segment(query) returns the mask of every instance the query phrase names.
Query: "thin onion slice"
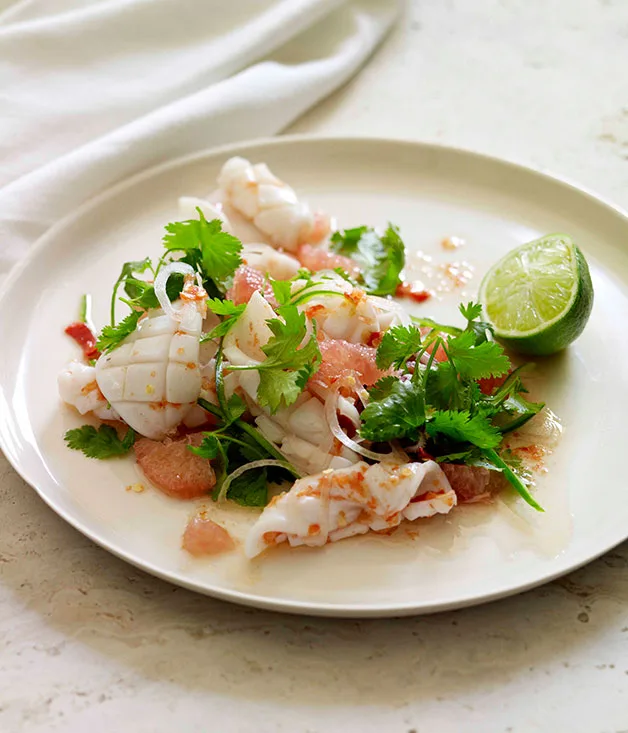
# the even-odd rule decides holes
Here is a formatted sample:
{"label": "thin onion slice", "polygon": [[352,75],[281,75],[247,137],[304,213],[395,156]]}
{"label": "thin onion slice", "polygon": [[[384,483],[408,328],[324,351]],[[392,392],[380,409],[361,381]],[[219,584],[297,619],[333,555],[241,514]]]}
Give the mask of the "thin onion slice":
{"label": "thin onion slice", "polygon": [[380,461],[390,459],[393,454],[389,453],[377,453],[366,448],[347,436],[341,428],[338,419],[336,410],[337,402],[337,387],[330,390],[325,402],[325,417],[334,436],[345,446],[356,453],[375,461]]}
{"label": "thin onion slice", "polygon": [[227,476],[220,490],[217,500],[218,503],[223,502],[226,498],[229,488],[233,481],[246,472],[257,468],[270,467],[277,467],[285,469],[290,473],[294,473],[289,464],[285,462],[275,459],[263,459],[248,463],[240,467]]}
{"label": "thin onion slice", "polygon": [[166,288],[168,280],[172,274],[177,273],[187,276],[194,276],[195,272],[191,266],[185,263],[179,262],[173,262],[164,266],[157,275],[154,282],[154,288],[155,294],[165,314],[177,321],[181,320],[182,314],[174,308],[167,294]]}

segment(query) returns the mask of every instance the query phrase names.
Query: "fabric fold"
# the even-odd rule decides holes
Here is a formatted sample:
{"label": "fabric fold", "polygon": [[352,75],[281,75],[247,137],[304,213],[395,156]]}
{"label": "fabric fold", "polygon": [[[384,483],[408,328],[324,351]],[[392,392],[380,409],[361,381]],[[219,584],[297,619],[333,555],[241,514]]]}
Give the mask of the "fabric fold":
{"label": "fabric fold", "polygon": [[[5,273],[46,229],[88,199],[122,179],[166,160],[224,143],[275,134],[347,80],[361,67],[391,26],[397,10],[397,0],[265,0],[240,0],[231,7],[217,0],[114,0],[75,7],[79,0],[42,0],[0,15],[0,107],[0,151],[3,161],[0,194],[0,273]],[[46,16],[34,16],[35,5],[47,5]],[[195,20],[203,16],[211,31]]]}

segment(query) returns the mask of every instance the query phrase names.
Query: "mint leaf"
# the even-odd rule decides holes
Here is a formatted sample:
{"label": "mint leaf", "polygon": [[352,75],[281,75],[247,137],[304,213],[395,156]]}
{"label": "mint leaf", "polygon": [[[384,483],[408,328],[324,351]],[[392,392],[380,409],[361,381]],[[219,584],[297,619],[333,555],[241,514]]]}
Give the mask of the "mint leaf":
{"label": "mint leaf", "polygon": [[128,428],[123,439],[119,439],[117,431],[113,427],[106,425],[102,425],[97,429],[90,425],[85,425],[80,428],[73,429],[66,432],[64,438],[69,448],[82,451],[89,458],[106,459],[125,455],[132,449],[136,435],[133,429]]}

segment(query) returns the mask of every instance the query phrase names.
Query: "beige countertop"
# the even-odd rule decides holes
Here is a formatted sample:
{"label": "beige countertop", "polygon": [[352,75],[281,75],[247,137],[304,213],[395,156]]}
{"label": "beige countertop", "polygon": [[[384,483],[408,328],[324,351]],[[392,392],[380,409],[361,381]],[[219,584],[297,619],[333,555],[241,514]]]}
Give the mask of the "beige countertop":
{"label": "beige countertop", "polygon": [[[228,605],[176,588],[139,572],[89,542],[50,511],[0,457],[0,731],[38,733],[61,731],[136,733],[170,731],[333,733],[514,732],[618,733],[628,730],[628,544],[572,575],[526,594],[482,607],[416,619],[353,622],[281,616]],[[353,82],[295,124],[292,131],[334,134],[367,134],[411,138],[461,146],[535,165],[574,179],[628,209],[628,4],[623,0],[475,0],[425,0],[409,4],[405,18],[368,66]]]}

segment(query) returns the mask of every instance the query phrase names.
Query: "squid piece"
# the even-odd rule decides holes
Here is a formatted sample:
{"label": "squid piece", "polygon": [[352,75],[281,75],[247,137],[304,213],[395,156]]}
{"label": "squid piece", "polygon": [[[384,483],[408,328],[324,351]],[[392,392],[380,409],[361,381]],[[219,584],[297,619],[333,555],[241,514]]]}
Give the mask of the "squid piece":
{"label": "squid piece", "polygon": [[63,401],[72,406],[82,415],[90,413],[103,420],[119,420],[119,415],[107,402],[97,383],[95,367],[75,360],[69,363],[58,376],[58,387],[60,396]]}
{"label": "squid piece", "polygon": [[[97,362],[95,368],[97,382],[102,394],[125,422],[143,436],[155,440],[160,440],[173,431],[195,404],[201,392],[202,381],[199,365],[199,342],[206,305],[207,295],[203,289],[194,283],[191,267],[180,263],[174,263],[162,268],[155,282],[155,291],[163,308],[150,312],[140,320],[136,329],[115,349],[102,355]],[[165,292],[165,285],[171,272],[183,272],[187,279],[179,300],[171,304]]]}
{"label": "squid piece", "polygon": [[245,263],[256,270],[277,280],[288,280],[295,276],[302,265],[296,258],[283,252],[278,251],[269,245],[261,243],[251,243],[249,244],[244,244],[241,255]]}
{"label": "squid piece", "polygon": [[[379,335],[395,325],[409,325],[412,321],[401,305],[392,300],[370,295],[360,288],[354,286],[332,271],[318,273],[316,280],[317,287],[310,290],[311,297],[299,309],[316,321],[321,332],[330,339],[338,339],[357,344],[369,344],[374,335]],[[293,290],[297,291],[305,285],[305,281],[298,280],[294,283]],[[326,294],[316,295],[317,290],[326,291]],[[338,295],[329,294],[329,291],[337,291]]]}
{"label": "squid piece", "polygon": [[381,532],[398,526],[403,519],[414,520],[418,518],[448,513],[457,503],[456,496],[443,472],[435,462],[402,464],[383,462],[371,466],[361,461],[349,468],[330,470],[297,480],[289,491],[278,496],[267,506],[249,533],[245,545],[245,553],[251,559],[270,547],[286,541],[292,546],[305,545],[316,547],[371,530]]}
{"label": "squid piece", "polygon": [[264,163],[253,165],[246,159],[234,156],[225,163],[219,175],[218,182],[223,202],[230,205],[258,228],[267,237],[273,246],[282,248],[295,253],[301,244],[320,242],[330,232],[330,223],[328,217],[320,213],[314,213],[307,204],[300,201],[292,188],[275,176]]}

